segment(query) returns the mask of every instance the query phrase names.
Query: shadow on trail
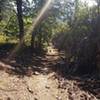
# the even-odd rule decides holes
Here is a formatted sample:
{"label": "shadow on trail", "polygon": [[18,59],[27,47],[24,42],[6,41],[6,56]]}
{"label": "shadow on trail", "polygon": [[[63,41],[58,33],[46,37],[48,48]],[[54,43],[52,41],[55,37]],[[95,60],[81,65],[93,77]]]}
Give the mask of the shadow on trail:
{"label": "shadow on trail", "polygon": [[[44,58],[45,54],[45,53],[43,50],[41,53],[37,52],[33,53],[31,52],[31,48],[29,47],[24,47],[16,53],[12,59],[8,62],[7,60],[6,62],[7,57],[9,57],[9,56],[12,51],[16,46],[16,44],[12,44],[8,43],[10,44],[0,44],[0,63],[1,69],[0,67],[1,71],[2,69],[6,69],[6,70],[9,74],[24,75],[22,76],[30,74],[29,76],[31,76],[34,72],[38,71],[36,72],[42,73],[43,71],[43,63],[46,59]],[[5,68],[2,68],[3,67]]]}
{"label": "shadow on trail", "polygon": [[[31,47],[26,46],[22,48],[18,51],[10,61],[6,61],[7,57],[9,57],[9,56],[14,48],[15,48],[17,44],[9,43],[5,44],[0,44],[0,67],[1,65],[0,69],[3,70],[4,70],[11,75],[15,75],[30,76],[34,74],[48,74],[52,72],[55,72],[60,74],[59,72],[63,73],[61,66],[60,67],[56,65],[60,65],[61,61],[60,63],[61,58],[59,56],[61,55],[57,52],[59,51],[53,52],[50,49],[48,54],[46,51],[41,51],[41,52],[37,50],[34,50],[32,54]],[[2,68],[3,67],[5,68]]]}
{"label": "shadow on trail", "polygon": [[[52,50],[49,50],[49,54],[50,53],[49,55],[46,51],[41,51],[41,52],[37,50],[34,50],[32,54],[31,47],[26,46],[22,48],[20,48],[22,49],[18,51],[10,61],[6,61],[7,57],[9,57],[9,56],[14,48],[15,48],[17,44],[9,43],[6,44],[0,44],[0,70],[4,70],[11,75],[15,75],[30,76],[34,74],[48,74],[54,72],[59,72],[58,70],[60,69],[55,66],[59,64],[60,57],[59,59],[59,55],[60,56],[57,51],[51,54]],[[60,70],[61,72],[61,69]]]}

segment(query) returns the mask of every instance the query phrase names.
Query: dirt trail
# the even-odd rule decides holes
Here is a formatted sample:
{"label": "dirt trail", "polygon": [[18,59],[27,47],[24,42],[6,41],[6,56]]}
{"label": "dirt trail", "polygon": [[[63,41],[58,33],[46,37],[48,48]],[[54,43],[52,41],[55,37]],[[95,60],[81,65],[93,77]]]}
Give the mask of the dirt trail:
{"label": "dirt trail", "polygon": [[[74,80],[69,80],[62,78],[58,78],[55,72],[52,72],[48,74],[44,74],[41,73],[35,72],[35,75],[30,76],[32,77],[25,76],[22,78],[20,78],[16,75],[8,75],[10,74],[3,72],[5,71],[0,71],[0,100],[98,100],[100,99],[96,99],[96,97],[90,93],[82,90],[77,86],[78,82]],[[49,70],[48,66],[51,67],[53,66],[52,63],[55,63],[59,56],[59,54],[56,49],[51,48],[53,47],[48,47],[48,51],[47,54],[45,58],[46,61],[42,63],[44,63],[44,73],[45,73],[45,71]],[[47,64],[51,64],[50,66]]]}

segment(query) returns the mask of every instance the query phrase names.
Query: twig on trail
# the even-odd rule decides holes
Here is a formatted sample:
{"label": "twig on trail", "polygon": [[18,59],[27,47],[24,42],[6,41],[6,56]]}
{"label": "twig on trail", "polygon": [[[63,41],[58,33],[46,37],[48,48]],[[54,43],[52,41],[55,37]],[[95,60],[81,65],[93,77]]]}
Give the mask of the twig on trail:
{"label": "twig on trail", "polygon": [[0,69],[15,69],[13,67],[0,61]]}
{"label": "twig on trail", "polygon": [[17,91],[17,89],[4,89],[0,87],[0,90],[4,91],[9,92]]}
{"label": "twig on trail", "polygon": [[27,90],[32,94],[33,94],[33,91],[28,87],[30,86],[27,86]]}
{"label": "twig on trail", "polygon": [[28,91],[29,92],[32,94],[35,93],[33,91],[29,86],[25,80],[24,79],[23,84],[25,84],[26,88]]}

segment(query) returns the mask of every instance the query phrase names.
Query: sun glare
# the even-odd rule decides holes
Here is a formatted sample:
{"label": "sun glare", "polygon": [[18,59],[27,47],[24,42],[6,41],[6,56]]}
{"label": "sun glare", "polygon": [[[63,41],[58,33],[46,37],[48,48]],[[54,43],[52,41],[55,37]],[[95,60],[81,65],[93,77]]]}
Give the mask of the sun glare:
{"label": "sun glare", "polygon": [[[37,28],[37,26],[41,21],[41,19],[43,16],[47,11],[51,4],[52,1],[53,3],[53,0],[46,0],[46,4],[45,2],[44,6],[38,14],[36,18],[34,19],[33,20],[31,27],[24,33],[28,33],[28,34],[33,32],[31,31],[33,31],[36,26]],[[10,59],[15,55],[16,51],[18,51],[22,44],[24,40],[24,37],[21,42],[21,44],[20,42],[12,52],[8,58],[9,59]],[[85,2],[87,2],[89,6],[92,6],[96,4],[97,3],[93,0],[80,0],[84,3]],[[32,0],[28,0],[31,2],[32,2]]]}
{"label": "sun glare", "polygon": [[97,5],[96,4],[95,0],[80,0],[84,3],[87,3],[89,7],[92,7],[93,5]]}
{"label": "sun glare", "polygon": [[[41,19],[50,6],[51,2],[52,1],[54,0],[47,0],[44,6],[39,13],[35,19],[34,18],[31,26],[25,33],[32,33],[32,32],[37,25],[41,22]],[[23,42],[24,42],[24,37],[22,40],[11,53],[7,59],[5,60],[9,61],[15,54],[20,48]]]}
{"label": "sun glare", "polygon": [[37,17],[34,19],[33,18],[33,23],[31,27],[28,31],[27,33],[28,33],[32,32],[37,25],[40,21],[43,16],[49,7],[51,3],[52,0],[47,0],[47,1],[42,9],[39,13]]}

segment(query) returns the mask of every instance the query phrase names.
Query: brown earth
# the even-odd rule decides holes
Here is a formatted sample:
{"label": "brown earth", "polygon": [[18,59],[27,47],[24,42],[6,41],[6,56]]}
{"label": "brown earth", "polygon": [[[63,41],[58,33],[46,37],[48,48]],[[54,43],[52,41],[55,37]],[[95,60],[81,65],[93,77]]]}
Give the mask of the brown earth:
{"label": "brown earth", "polygon": [[[46,55],[43,57],[41,59],[41,57],[37,60],[34,61],[36,61],[35,63],[39,66],[31,67],[27,68],[27,72],[23,73],[26,75],[21,75],[16,72],[11,72],[15,70],[13,70],[14,67],[11,66],[2,62],[0,62],[0,66],[2,67],[6,67],[11,68],[13,69],[12,70],[8,70],[5,68],[0,68],[0,69],[4,69],[0,71],[0,100],[100,100],[100,81],[90,78],[83,78],[71,76],[63,77],[60,76],[63,74],[63,71],[60,72],[56,65],[57,65],[58,62],[58,66],[60,62],[61,63],[63,63],[60,58],[63,55],[59,53],[58,52],[57,50],[52,48],[53,47],[48,47],[48,51]],[[40,62],[40,58],[41,60],[41,64]],[[37,67],[36,69],[34,68]],[[7,70],[4,70],[5,69]]]}

